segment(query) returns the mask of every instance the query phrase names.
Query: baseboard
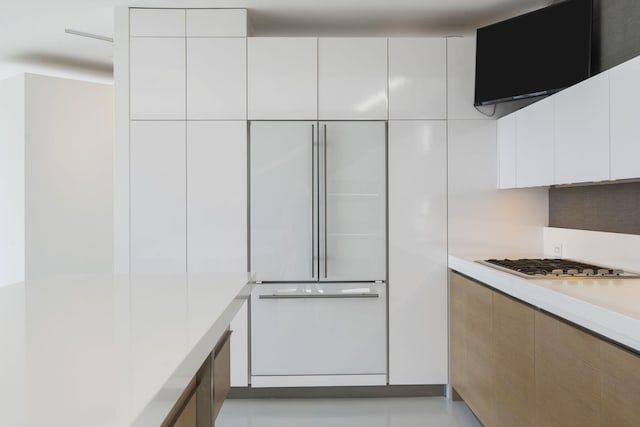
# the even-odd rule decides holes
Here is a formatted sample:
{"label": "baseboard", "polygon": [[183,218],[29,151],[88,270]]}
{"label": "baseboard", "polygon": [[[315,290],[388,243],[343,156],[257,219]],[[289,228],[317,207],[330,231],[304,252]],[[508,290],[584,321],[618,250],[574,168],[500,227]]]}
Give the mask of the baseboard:
{"label": "baseboard", "polygon": [[268,388],[234,387],[231,388],[227,398],[232,399],[277,398],[350,398],[389,397],[423,397],[446,396],[446,385],[438,384],[436,385],[397,385],[375,386],[350,386],[328,387],[286,387]]}

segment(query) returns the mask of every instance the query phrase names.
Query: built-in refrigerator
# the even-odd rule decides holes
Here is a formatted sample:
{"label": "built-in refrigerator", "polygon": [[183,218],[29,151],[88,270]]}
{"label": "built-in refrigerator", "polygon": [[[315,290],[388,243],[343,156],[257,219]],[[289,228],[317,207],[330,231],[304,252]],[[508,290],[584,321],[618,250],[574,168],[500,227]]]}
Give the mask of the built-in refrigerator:
{"label": "built-in refrigerator", "polygon": [[249,267],[260,284],[251,296],[251,382],[253,387],[347,385],[379,385],[387,382],[387,223],[386,170],[387,134],[386,121],[275,122],[253,121],[250,125],[249,140],[250,200]]}

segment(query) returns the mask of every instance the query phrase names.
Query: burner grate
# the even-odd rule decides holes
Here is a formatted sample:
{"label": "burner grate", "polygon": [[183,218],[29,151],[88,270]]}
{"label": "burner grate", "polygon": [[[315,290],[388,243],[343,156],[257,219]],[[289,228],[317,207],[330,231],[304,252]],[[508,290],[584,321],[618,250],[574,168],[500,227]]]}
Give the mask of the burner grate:
{"label": "burner grate", "polygon": [[566,259],[500,259],[489,259],[484,262],[491,264],[529,276],[619,276],[625,273],[624,271]]}

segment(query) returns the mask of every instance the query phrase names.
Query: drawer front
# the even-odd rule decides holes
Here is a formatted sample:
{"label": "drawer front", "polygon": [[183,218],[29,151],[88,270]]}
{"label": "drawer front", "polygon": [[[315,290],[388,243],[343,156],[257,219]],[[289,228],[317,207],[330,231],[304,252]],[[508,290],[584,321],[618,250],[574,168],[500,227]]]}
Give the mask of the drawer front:
{"label": "drawer front", "polygon": [[251,310],[252,376],[296,375],[358,375],[387,374],[387,355],[386,284],[360,283],[338,284],[332,283],[310,284],[295,284],[261,285],[252,293]]}

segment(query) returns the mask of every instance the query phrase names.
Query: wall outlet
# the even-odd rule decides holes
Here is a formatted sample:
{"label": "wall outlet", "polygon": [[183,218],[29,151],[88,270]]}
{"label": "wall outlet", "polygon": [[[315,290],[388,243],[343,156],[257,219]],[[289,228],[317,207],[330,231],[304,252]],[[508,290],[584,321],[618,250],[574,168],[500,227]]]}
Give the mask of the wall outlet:
{"label": "wall outlet", "polygon": [[560,243],[554,243],[553,246],[553,255],[556,257],[561,258],[562,256],[562,244]]}

